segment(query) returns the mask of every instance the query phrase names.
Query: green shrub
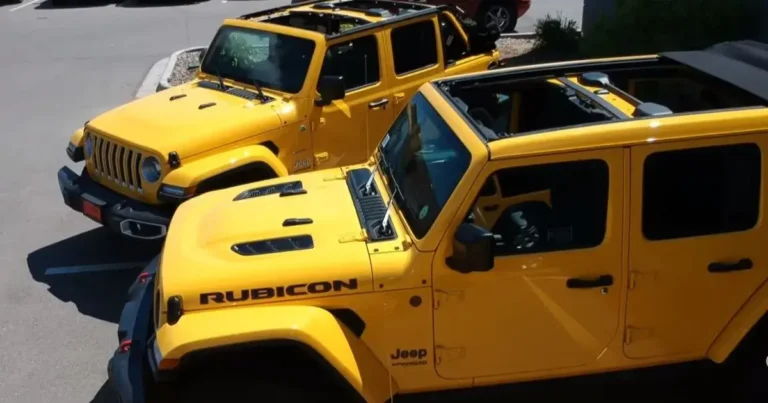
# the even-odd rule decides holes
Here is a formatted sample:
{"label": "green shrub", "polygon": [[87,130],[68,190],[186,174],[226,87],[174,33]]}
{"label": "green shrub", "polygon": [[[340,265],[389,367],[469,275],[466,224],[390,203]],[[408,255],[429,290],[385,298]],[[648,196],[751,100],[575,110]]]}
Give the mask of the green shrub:
{"label": "green shrub", "polygon": [[594,57],[657,53],[662,51],[700,49],[719,42],[751,38],[756,33],[759,26],[757,3],[753,0],[617,0],[617,8],[615,16],[602,19],[594,24],[581,44],[581,54]]}
{"label": "green shrub", "polygon": [[541,59],[556,60],[568,59],[576,55],[579,49],[579,42],[581,38],[581,34],[577,27],[577,22],[571,19],[565,18],[559,13],[555,18],[548,14],[542,19],[538,19],[535,29],[535,35],[534,50]]}

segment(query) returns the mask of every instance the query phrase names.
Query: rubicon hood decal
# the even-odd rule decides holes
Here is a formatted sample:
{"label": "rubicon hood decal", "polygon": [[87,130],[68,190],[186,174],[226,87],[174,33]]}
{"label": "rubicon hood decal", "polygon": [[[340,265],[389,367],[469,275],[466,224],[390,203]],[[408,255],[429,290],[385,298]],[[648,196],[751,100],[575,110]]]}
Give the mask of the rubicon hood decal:
{"label": "rubicon hood decal", "polygon": [[200,305],[216,304],[238,302],[286,297],[287,296],[299,296],[311,294],[323,294],[345,290],[357,290],[359,286],[356,277],[344,280],[335,280],[293,284],[285,286],[267,287],[258,288],[200,293]]}

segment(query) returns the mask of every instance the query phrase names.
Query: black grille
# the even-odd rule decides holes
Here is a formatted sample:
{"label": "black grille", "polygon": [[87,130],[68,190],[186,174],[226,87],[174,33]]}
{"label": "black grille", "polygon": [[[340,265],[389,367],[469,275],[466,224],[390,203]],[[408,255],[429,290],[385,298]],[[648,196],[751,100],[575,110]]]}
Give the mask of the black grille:
{"label": "black grille", "polygon": [[90,132],[94,142],[93,147],[93,152],[91,158],[94,170],[98,174],[128,189],[140,192],[143,190],[141,180],[140,171],[142,155],[140,151],[123,146],[102,136]]}

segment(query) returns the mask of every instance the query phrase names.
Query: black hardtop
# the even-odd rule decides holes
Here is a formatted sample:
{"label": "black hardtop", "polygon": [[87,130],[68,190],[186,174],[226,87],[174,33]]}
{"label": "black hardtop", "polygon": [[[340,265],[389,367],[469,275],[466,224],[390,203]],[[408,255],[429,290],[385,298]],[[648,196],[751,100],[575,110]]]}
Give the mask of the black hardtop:
{"label": "black hardtop", "polygon": [[738,41],[722,42],[702,50],[662,52],[659,57],[669,59],[703,73],[717,78],[753,95],[768,103],[768,44],[750,40]]}

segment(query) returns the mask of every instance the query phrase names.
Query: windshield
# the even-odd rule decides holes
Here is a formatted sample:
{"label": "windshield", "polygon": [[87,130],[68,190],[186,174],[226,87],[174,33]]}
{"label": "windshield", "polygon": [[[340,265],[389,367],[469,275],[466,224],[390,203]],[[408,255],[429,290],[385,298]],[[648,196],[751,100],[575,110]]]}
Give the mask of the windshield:
{"label": "windshield", "polygon": [[207,52],[201,67],[202,72],[214,76],[220,74],[222,78],[228,78],[244,84],[252,85],[255,81],[263,87],[287,93],[297,93],[302,89],[316,44],[312,40],[264,31],[230,26],[224,26],[218,32]]}
{"label": "windshield", "polygon": [[379,170],[388,178],[390,190],[408,225],[416,238],[421,239],[429,230],[469,166],[471,155],[460,140],[424,97],[420,93],[416,93],[410,102],[400,114],[380,144]]}

